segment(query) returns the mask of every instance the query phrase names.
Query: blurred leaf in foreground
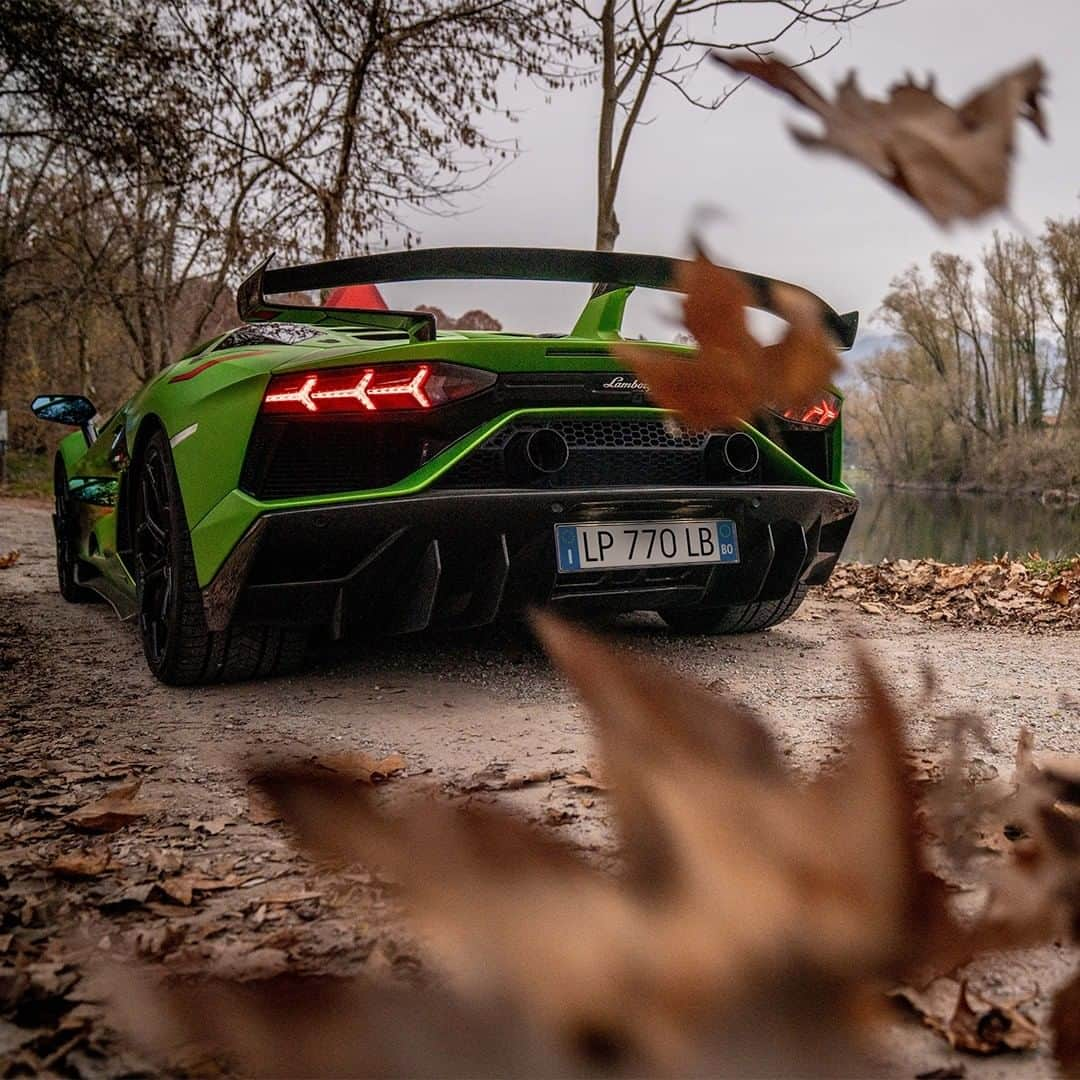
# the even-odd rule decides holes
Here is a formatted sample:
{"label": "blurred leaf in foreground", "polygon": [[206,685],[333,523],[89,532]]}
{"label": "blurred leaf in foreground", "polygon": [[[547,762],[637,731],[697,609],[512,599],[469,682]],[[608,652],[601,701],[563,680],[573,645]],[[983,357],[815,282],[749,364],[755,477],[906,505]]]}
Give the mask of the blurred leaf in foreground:
{"label": "blurred leaf in foreground", "polygon": [[888,101],[864,97],[853,71],[838,87],[832,102],[800,72],[778,58],[713,52],[715,60],[739,74],[749,76],[767,84],[821,117],[825,133],[820,136],[793,127],[792,135],[805,148],[835,152],[859,162],[923,207],[940,226],[959,220],[971,220],[1007,205],[1011,159],[1014,151],[1016,118],[1026,119],[1045,139],[1048,130],[1040,105],[1047,73],[1037,59],[1002,75],[955,108],[937,98],[932,78],[922,87],[911,78],[890,88]]}
{"label": "blurred leaf in foreground", "polygon": [[489,806],[425,796],[391,814],[380,809],[368,785],[311,764],[271,768],[254,778],[310,853],[347,864],[375,865],[403,885],[447,983],[441,990],[403,991],[356,980],[320,981],[309,999],[295,980],[239,985],[218,981],[174,991],[163,1015],[146,999],[128,1003],[132,1028],[171,1044],[185,1037],[215,1044],[254,1072],[314,1075],[828,1075],[867,1069],[872,1028],[888,987],[921,964],[950,970],[965,939],[946,911],[943,886],[924,867],[898,714],[875,670],[862,657],[863,706],[850,731],[851,749],[839,767],[807,783],[792,774],[766,726],[752,713],[639,656],[627,656],[593,635],[550,616],[537,617],[537,630],[555,662],[578,688],[596,721],[601,757],[619,827],[624,869],[611,874],[547,831]]}

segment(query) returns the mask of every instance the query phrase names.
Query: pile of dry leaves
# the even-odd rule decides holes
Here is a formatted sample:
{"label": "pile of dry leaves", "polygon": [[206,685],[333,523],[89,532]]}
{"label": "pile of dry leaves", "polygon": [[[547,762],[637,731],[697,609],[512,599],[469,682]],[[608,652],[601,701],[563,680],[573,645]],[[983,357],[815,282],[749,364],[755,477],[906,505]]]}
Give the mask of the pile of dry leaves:
{"label": "pile of dry leaves", "polygon": [[874,564],[840,564],[824,589],[825,595],[858,602],[861,609],[871,614],[884,614],[889,608],[928,619],[970,625],[1015,625],[1034,628],[1080,629],[1080,556],[1064,565],[1016,562],[1007,556],[963,565],[944,564],[933,560],[902,559]]}
{"label": "pile of dry leaves", "polygon": [[[235,813],[186,812],[161,795],[171,788],[159,779],[174,767],[151,754],[104,739],[104,755],[90,724],[56,724],[23,715],[15,688],[27,648],[6,651],[18,668],[3,684],[12,694],[2,703],[4,769],[0,786],[0,1076],[52,1075],[105,1077],[147,1074],[154,1066],[130,1044],[119,1040],[103,1006],[109,987],[94,973],[109,954],[180,976],[263,978],[285,970],[301,973],[343,971],[372,952],[372,921],[336,914],[336,892],[371,891],[370,875],[358,871],[343,879],[311,879],[310,869],[285,840],[260,826],[278,816],[255,789],[237,794]],[[355,752],[314,758],[307,763],[312,770],[371,785],[401,771],[406,764],[398,754],[380,760]],[[7,626],[0,620],[0,652],[5,652]]]}

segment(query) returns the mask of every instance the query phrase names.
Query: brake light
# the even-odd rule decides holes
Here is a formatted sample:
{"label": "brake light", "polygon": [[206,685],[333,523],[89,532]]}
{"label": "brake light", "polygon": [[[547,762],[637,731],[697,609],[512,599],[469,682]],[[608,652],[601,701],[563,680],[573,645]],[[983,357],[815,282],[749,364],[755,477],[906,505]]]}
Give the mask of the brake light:
{"label": "brake light", "polygon": [[428,410],[475,394],[493,384],[496,378],[492,372],[437,362],[325,369],[315,372],[290,373],[272,376],[264,396],[262,412],[270,414],[313,415],[326,414],[363,414]]}
{"label": "brake light", "polygon": [[830,426],[840,415],[840,400],[833,395],[827,394],[811,404],[787,409],[782,413],[783,418],[799,423],[822,427]]}

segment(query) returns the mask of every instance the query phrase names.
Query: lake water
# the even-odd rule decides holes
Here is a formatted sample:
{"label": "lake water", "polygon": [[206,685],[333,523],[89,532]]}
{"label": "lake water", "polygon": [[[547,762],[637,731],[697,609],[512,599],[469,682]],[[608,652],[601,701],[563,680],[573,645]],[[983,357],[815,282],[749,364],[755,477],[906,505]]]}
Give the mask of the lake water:
{"label": "lake water", "polygon": [[843,554],[844,561],[877,562],[884,558],[932,558],[951,563],[962,563],[1007,553],[1018,557],[1037,550],[1045,559],[1059,558],[1080,553],[1080,505],[1053,510],[1032,497],[909,491],[862,483],[854,484],[861,505]]}

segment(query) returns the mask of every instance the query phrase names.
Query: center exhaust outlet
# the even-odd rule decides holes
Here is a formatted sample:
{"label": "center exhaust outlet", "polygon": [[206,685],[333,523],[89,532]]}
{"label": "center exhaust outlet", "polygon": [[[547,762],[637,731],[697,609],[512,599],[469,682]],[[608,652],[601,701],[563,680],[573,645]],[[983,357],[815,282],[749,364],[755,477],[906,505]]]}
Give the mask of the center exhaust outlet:
{"label": "center exhaust outlet", "polygon": [[563,435],[550,428],[540,428],[532,431],[520,433],[513,438],[506,448],[506,472],[513,478],[523,479],[556,473],[566,466],[569,458],[569,447]]}

